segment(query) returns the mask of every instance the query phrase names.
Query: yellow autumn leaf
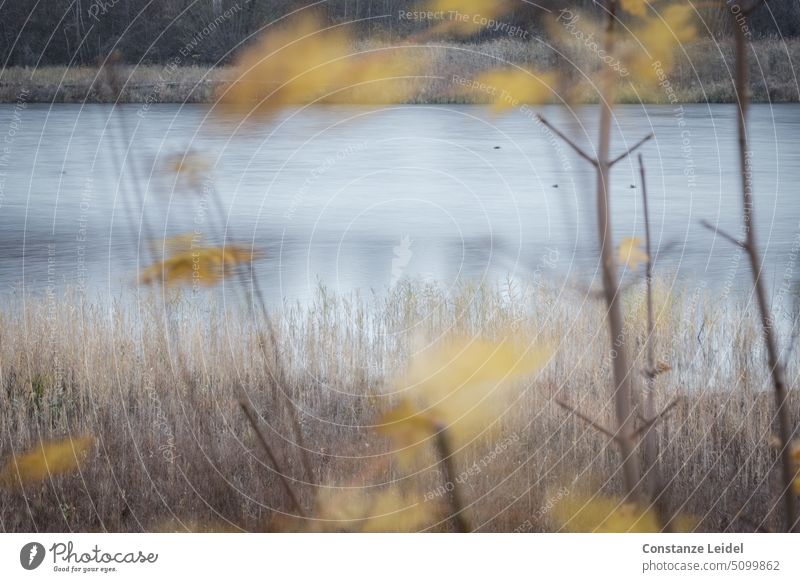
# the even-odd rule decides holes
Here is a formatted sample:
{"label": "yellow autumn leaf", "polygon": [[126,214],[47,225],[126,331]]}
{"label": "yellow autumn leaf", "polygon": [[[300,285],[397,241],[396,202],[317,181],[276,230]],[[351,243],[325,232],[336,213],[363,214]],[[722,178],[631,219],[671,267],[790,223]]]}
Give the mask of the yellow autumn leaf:
{"label": "yellow autumn leaf", "polygon": [[381,417],[376,431],[391,438],[397,447],[396,456],[406,466],[410,466],[419,456],[421,449],[435,433],[437,429],[433,415],[419,409],[409,399],[403,399],[399,404]]}
{"label": "yellow autumn leaf", "polygon": [[[558,522],[563,530],[571,532],[610,533],[655,533],[663,530],[655,510],[630,502],[626,502],[617,497],[592,496],[580,494],[568,494],[558,499],[551,512],[553,519]],[[690,516],[679,516],[670,523],[674,531],[691,531],[696,528],[697,520]]]}
{"label": "yellow autumn leaf", "polygon": [[633,73],[633,82],[639,85],[657,84],[661,81],[660,76],[668,73],[674,68],[676,47],[695,38],[697,31],[693,24],[694,11],[691,4],[680,4],[669,5],[661,13],[647,18],[642,26],[634,30],[633,37],[637,42],[629,47],[621,56],[627,67]]}
{"label": "yellow autumn leaf", "polygon": [[312,528],[321,531],[352,531],[372,533],[385,532],[417,532],[430,523],[436,515],[436,504],[422,502],[415,493],[403,494],[395,487],[376,491],[370,488],[360,489],[330,489],[320,494],[317,500],[316,519]]}
{"label": "yellow autumn leaf", "polygon": [[620,242],[617,248],[617,255],[619,263],[627,266],[632,269],[637,269],[640,264],[646,263],[649,259],[648,254],[641,249],[642,242],[639,237],[627,237]]}
{"label": "yellow autumn leaf", "polygon": [[497,342],[477,338],[454,337],[445,339],[414,356],[403,379],[406,398],[417,407],[418,413],[437,426],[446,428],[449,435],[462,440],[467,440],[477,433],[487,428],[504,407],[509,390],[515,381],[534,373],[543,366],[550,354],[550,350],[540,347],[522,348],[509,339]]}
{"label": "yellow autumn leaf", "polygon": [[410,76],[413,71],[408,59],[403,58],[402,48],[368,51],[353,55],[354,41],[342,26],[327,27],[317,16],[305,16],[294,20],[285,28],[267,31],[253,46],[244,51],[237,61],[231,81],[222,87],[217,96],[222,110],[267,116],[288,105],[345,100],[352,102],[394,102],[403,100],[408,94],[408,83],[397,82],[397,78]]}
{"label": "yellow autumn leaf", "polygon": [[438,15],[439,22],[430,33],[434,35],[450,34],[460,36],[469,36],[494,24],[498,18],[508,11],[511,7],[509,0],[432,0],[419,8],[420,11],[430,12]]}
{"label": "yellow autumn leaf", "polygon": [[163,261],[158,261],[144,269],[140,275],[139,280],[140,284],[153,284],[157,282],[163,282],[168,286],[197,283],[201,285],[210,286],[214,285],[230,274],[231,270],[237,266],[249,263],[260,254],[245,245],[228,244],[220,247],[197,246],[188,250],[181,250]]}
{"label": "yellow autumn leaf", "polygon": [[478,85],[490,93],[495,111],[506,110],[524,104],[542,103],[548,100],[552,91],[551,87],[556,83],[555,75],[550,73],[536,74],[517,68],[509,68],[486,71],[476,78]]}
{"label": "yellow autumn leaf", "polygon": [[627,12],[636,16],[644,17],[646,14],[646,9],[648,2],[645,0],[621,0],[620,4],[623,10]]}
{"label": "yellow autumn leaf", "polygon": [[40,481],[51,475],[56,475],[72,471],[78,468],[93,444],[93,438],[89,436],[69,438],[57,441],[43,441],[24,454],[12,456],[6,463],[0,474],[0,482],[10,485],[20,483],[31,483]]}
{"label": "yellow autumn leaf", "polygon": [[163,250],[168,253],[172,254],[189,251],[193,245],[197,245],[203,240],[203,234],[190,232],[172,236],[166,237],[162,240],[157,239],[150,241],[149,246],[155,252],[161,252]]}
{"label": "yellow autumn leaf", "polygon": [[349,76],[341,80],[325,95],[319,101],[325,103],[361,104],[365,105],[399,103],[405,101],[412,95],[414,86],[414,77],[417,73],[417,69],[408,58],[404,58],[404,51],[410,50],[400,47],[391,47],[372,50],[346,57],[348,61]]}

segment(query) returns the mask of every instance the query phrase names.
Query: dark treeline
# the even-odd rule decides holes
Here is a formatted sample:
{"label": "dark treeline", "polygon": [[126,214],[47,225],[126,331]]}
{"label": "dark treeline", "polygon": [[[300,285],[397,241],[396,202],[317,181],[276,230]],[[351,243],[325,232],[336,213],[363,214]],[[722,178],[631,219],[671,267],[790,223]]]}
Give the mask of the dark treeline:
{"label": "dark treeline", "polygon": [[[310,3],[306,0],[26,0],[3,3],[0,9],[0,53],[4,66],[38,66],[51,64],[93,65],[115,51],[128,63],[162,63],[181,54],[181,64],[213,64],[227,61],[237,46],[266,25]],[[417,9],[421,3],[407,0],[328,0],[316,8],[331,22],[352,22],[365,35],[391,39],[416,31],[427,24],[409,18],[401,13]],[[800,36],[800,4],[795,0],[770,0],[750,21],[754,36]],[[503,20],[533,35],[540,32],[544,18],[541,8],[521,1]],[[708,9],[704,17],[713,35],[720,37],[727,35],[731,20],[719,11]],[[566,4],[572,9],[595,10],[592,0],[579,0]],[[479,41],[504,36],[506,32],[486,30],[479,35]],[[563,2],[549,2],[552,8],[564,6]]]}

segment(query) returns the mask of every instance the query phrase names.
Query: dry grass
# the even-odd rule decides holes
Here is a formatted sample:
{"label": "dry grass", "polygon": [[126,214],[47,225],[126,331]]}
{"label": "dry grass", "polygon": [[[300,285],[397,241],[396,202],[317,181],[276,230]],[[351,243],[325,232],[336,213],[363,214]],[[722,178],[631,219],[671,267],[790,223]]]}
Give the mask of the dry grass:
{"label": "dry grass", "polygon": [[[89,433],[96,435],[98,446],[77,474],[59,476],[1,497],[0,528],[4,531],[219,529],[271,530],[286,527],[279,513],[291,509],[274,473],[261,462],[261,452],[237,405],[238,389],[243,386],[256,409],[271,423],[263,428],[308,509],[323,488],[304,484],[296,448],[283,439],[290,434],[258,345],[257,324],[245,313],[174,298],[166,316],[153,300],[104,309],[68,297],[16,299],[8,304],[0,320],[0,428],[3,461],[42,438]],[[426,494],[442,481],[432,455],[426,469],[411,476],[389,458],[390,445],[369,428],[392,401],[390,379],[401,369],[416,338],[435,336],[445,330],[498,337],[513,329],[528,341],[549,342],[558,349],[541,374],[518,385],[517,398],[497,421],[501,431],[493,437],[480,438],[457,452],[457,471],[477,467],[462,483],[471,523],[485,531],[544,531],[558,528],[547,511],[563,487],[618,492],[621,485],[617,448],[553,402],[555,396],[608,423],[613,415],[607,337],[600,305],[572,291],[557,292],[540,286],[496,289],[466,286],[448,294],[437,287],[406,282],[382,297],[335,297],[321,289],[310,307],[287,305],[276,315],[279,351],[289,377],[283,387],[305,412],[302,421],[317,483],[371,487],[391,481]],[[657,430],[663,457],[663,474],[671,479],[667,494],[669,508],[698,515],[701,530],[748,529],[747,520],[778,524],[776,452],[769,447],[773,409],[755,317],[745,308],[704,295],[670,292],[661,284],[655,299],[659,356],[673,367],[658,379],[660,407],[679,395],[684,400]],[[625,312],[638,367],[643,365],[644,304],[640,292],[630,290]],[[798,370],[796,357],[787,370],[792,387]],[[432,495],[431,512],[441,512],[441,498]],[[794,391],[793,422],[800,420]]]}
{"label": "dry grass", "polygon": [[[572,39],[562,49],[572,64],[560,61],[552,50],[542,49],[540,44],[505,39],[480,43],[444,43],[411,49],[410,61],[429,78],[415,83],[412,101],[416,103],[487,103],[492,101],[488,95],[478,92],[465,93],[462,87],[452,81],[454,76],[471,79],[488,69],[512,63],[541,71],[559,70],[565,88],[578,89],[575,99],[585,102],[597,102],[597,93],[585,81],[583,74],[590,75],[597,67],[597,58],[581,49],[580,43]],[[699,40],[680,48],[676,69],[668,76],[680,103],[733,102],[735,96],[732,82],[733,48],[730,41]],[[0,102],[15,102],[25,88],[27,102],[110,102],[114,95],[99,81],[97,68],[42,67],[38,69],[8,68],[0,75]],[[209,69],[195,66],[171,68],[154,64],[126,68],[124,78],[127,82],[120,98],[121,102],[175,103],[212,101],[216,87],[230,76],[230,68]],[[752,98],[757,102],[798,102],[798,90],[793,64],[800,60],[800,39],[790,39],[785,42],[774,39],[754,40],[754,50],[759,60],[751,60]],[[668,98],[661,89],[643,95],[623,86],[619,101],[662,103]],[[370,40],[357,49],[374,49],[386,46]]]}

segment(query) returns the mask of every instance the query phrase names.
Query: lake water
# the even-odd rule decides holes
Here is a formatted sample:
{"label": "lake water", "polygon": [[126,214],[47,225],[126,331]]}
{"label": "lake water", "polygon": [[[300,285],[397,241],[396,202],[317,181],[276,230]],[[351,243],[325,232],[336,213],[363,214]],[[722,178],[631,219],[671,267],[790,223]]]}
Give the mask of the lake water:
{"label": "lake water", "polygon": [[[446,286],[465,280],[528,280],[532,277],[598,284],[592,168],[521,110],[499,115],[482,106],[317,107],[285,112],[279,119],[241,124],[216,118],[204,106],[11,105],[0,106],[0,285],[7,290],[23,288],[29,292],[77,288],[95,297],[116,296],[136,287],[137,270],[152,261],[163,238],[196,230],[257,247],[265,255],[259,260],[257,274],[269,302],[307,300],[321,282],[334,292],[383,291],[405,277],[437,281]],[[641,149],[646,163],[657,272],[695,285],[743,291],[750,276],[736,249],[700,226],[702,218],[738,233],[741,215],[733,105],[690,105],[682,108],[623,106],[616,109],[614,151],[621,152],[652,130],[656,138]],[[794,280],[800,221],[798,190],[800,183],[800,105],[753,106],[751,131],[757,223],[767,279],[773,291]],[[635,157],[621,161],[613,171],[613,218],[616,238],[644,235],[640,182]],[[596,107],[586,106],[572,114],[556,106],[538,110],[590,152],[596,136]],[[170,170],[185,152],[191,152],[180,175]]]}

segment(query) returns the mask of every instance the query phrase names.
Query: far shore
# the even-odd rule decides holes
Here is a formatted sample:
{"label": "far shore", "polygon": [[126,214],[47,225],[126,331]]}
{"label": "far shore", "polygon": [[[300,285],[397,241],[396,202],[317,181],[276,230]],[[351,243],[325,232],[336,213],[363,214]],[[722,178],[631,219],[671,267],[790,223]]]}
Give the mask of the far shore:
{"label": "far shore", "polygon": [[[99,68],[54,66],[36,68],[10,67],[0,71],[0,103],[177,103],[212,103],[219,88],[235,76],[232,67],[184,66],[143,64],[124,66],[125,86],[119,99],[106,87]],[[419,48],[414,58],[419,58],[427,78],[415,84],[411,104],[486,104],[490,99],[486,93],[464,90],[464,80],[474,79],[483,71],[499,62],[516,64],[537,71],[557,69],[562,72],[563,87],[559,90],[574,101],[588,103],[595,102],[596,94],[590,86],[581,86],[582,72],[590,71],[598,64],[576,47],[573,55],[566,50],[574,69],[570,71],[561,63],[554,62],[552,52],[543,52],[534,44],[511,40],[502,40],[471,44],[439,44]],[[621,84],[618,103],[732,103],[735,97],[731,77],[732,47],[728,41],[703,40],[684,46],[676,56],[677,65],[668,79],[669,91],[660,86],[647,91]],[[798,84],[792,64],[800,61],[800,39],[762,39],[753,41],[755,58],[751,61],[752,97],[754,102],[791,103],[800,101]]]}

